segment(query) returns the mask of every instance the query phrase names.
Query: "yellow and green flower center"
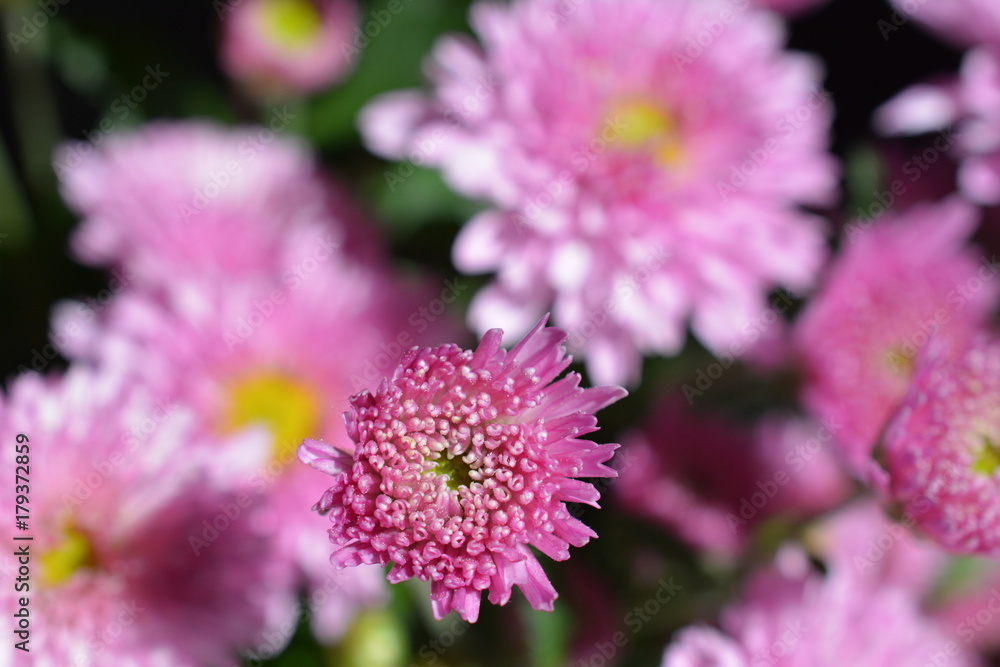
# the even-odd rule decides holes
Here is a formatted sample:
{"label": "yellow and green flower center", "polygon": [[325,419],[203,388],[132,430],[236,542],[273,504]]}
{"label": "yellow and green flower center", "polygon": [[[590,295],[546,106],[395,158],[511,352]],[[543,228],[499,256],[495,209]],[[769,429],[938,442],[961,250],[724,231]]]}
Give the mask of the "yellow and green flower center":
{"label": "yellow and green flower center", "polygon": [[318,393],[309,383],[280,372],[259,372],[239,378],[229,386],[229,402],[223,422],[223,432],[233,432],[251,425],[264,425],[270,430],[273,438],[272,453],[276,460],[283,461],[293,457],[298,446],[304,438],[317,436],[321,421],[321,406]]}
{"label": "yellow and green flower center", "polygon": [[52,587],[60,585],[68,580],[81,569],[95,566],[94,557],[90,542],[84,534],[72,527],[68,527],[62,534],[62,538],[53,548],[42,552],[40,559],[40,581],[43,586]]}
{"label": "yellow and green flower center", "polygon": [[437,461],[433,471],[440,475],[444,475],[448,477],[447,485],[453,490],[457,490],[462,486],[469,487],[473,481],[471,474],[472,467],[461,457],[448,458],[445,452],[441,452],[440,457]]}
{"label": "yellow and green flower center", "polygon": [[311,0],[267,0],[260,8],[260,19],[269,37],[279,46],[290,49],[301,48],[311,45],[320,35],[322,28],[322,17]]}
{"label": "yellow and green flower center", "polygon": [[614,104],[608,116],[608,121],[602,131],[608,132],[611,136],[610,141],[627,150],[648,151],[659,166],[676,167],[681,163],[683,157],[679,127],[676,119],[659,104],[644,98],[630,98]]}
{"label": "yellow and green flower center", "polygon": [[992,476],[1000,466],[1000,451],[990,438],[983,436],[983,444],[976,454],[976,457],[972,465],[972,470],[977,473],[988,476]]}
{"label": "yellow and green flower center", "polygon": [[895,346],[886,350],[884,358],[886,365],[892,372],[901,377],[908,378],[912,377],[915,366],[915,360],[913,354],[909,352],[902,346]]}

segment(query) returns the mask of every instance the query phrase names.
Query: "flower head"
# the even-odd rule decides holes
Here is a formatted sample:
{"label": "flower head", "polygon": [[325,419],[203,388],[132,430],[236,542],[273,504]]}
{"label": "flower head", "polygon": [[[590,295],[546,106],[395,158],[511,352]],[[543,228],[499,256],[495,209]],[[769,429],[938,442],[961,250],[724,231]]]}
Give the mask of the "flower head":
{"label": "flower head", "polygon": [[284,271],[286,240],[306,227],[323,226],[331,247],[343,243],[344,230],[329,209],[328,196],[315,163],[304,146],[288,138],[276,139],[270,128],[223,128],[205,122],[152,123],[139,132],[113,136],[99,150],[85,143],[63,145],[56,155],[55,166],[66,202],[84,218],[71,239],[75,253],[85,263],[122,268],[128,283],[178,290],[193,280],[235,281],[268,269]]}
{"label": "flower head", "polygon": [[355,0],[247,0],[225,8],[223,19],[222,64],[228,73],[258,95],[265,97],[314,92],[343,78],[352,68],[358,52],[354,44],[358,13]]}
{"label": "flower head", "polygon": [[[149,666],[165,664],[194,667],[228,663],[269,636],[273,651],[281,648],[294,621],[295,588],[292,573],[273,540],[254,520],[257,508],[251,508],[207,464],[221,449],[254,450],[262,444],[256,434],[244,433],[229,438],[213,437],[195,426],[188,409],[157,396],[148,386],[117,374],[75,366],[59,379],[27,374],[14,381],[0,413],[0,436],[13,444],[16,433],[24,432],[30,467],[30,511],[29,526],[31,562],[31,618],[35,629],[29,653],[41,665]],[[0,590],[0,601],[10,610],[15,594],[13,584]],[[8,665],[15,651],[8,641],[0,651],[0,663]],[[5,467],[13,472],[16,451],[12,445],[3,454]],[[13,506],[15,486],[7,484],[0,493],[4,502]]]}
{"label": "flower head", "polygon": [[966,348],[942,344],[929,349],[920,361],[910,389],[899,411],[886,432],[884,457],[890,480],[890,490],[919,528],[952,552],[1000,554],[1000,388],[1000,340],[980,336]]}
{"label": "flower head", "polygon": [[481,591],[488,590],[490,603],[505,604],[517,584],[534,608],[551,610],[556,593],[529,547],[534,547],[557,561],[569,558],[568,546],[582,546],[597,534],[571,515],[564,502],[580,502],[597,506],[598,490],[574,477],[614,477],[614,470],[602,464],[611,458],[617,444],[598,444],[578,438],[597,429],[593,413],[626,395],[620,387],[580,388],[578,373],[555,379],[571,363],[564,350],[565,331],[544,327],[544,319],[509,352],[500,348],[502,330],[490,330],[473,352],[454,345],[411,349],[375,392],[363,392],[351,397],[351,411],[344,414],[354,447],[335,448],[320,441],[306,440],[299,451],[300,460],[333,476],[335,481],[315,507],[330,516],[330,538],[338,547],[331,560],[339,567],[370,563],[393,566],[387,577],[394,584],[414,577],[431,583],[431,601],[437,619],[454,610],[469,622],[478,619]]}
{"label": "flower head", "polygon": [[1000,203],[1000,59],[1000,5],[990,0],[951,0],[943,2],[908,2],[893,0],[899,11],[912,16],[961,47],[969,47],[958,74],[915,85],[903,91],[880,108],[875,117],[877,128],[886,134],[918,134],[933,131],[942,131],[932,144],[938,152],[953,151],[961,160],[958,176],[959,185],[963,194],[977,203],[988,205]]}
{"label": "flower head", "polygon": [[831,202],[838,168],[825,150],[831,112],[828,98],[819,88],[820,68],[815,59],[782,51],[782,22],[768,12],[740,11],[716,38],[707,28],[728,5],[702,0],[592,0],[583,4],[550,0],[521,0],[508,4],[481,2],[473,6],[470,22],[483,43],[481,48],[460,37],[441,39],[427,68],[436,88],[433,95],[411,92],[393,93],[373,102],[360,116],[362,133],[373,152],[441,168],[448,183],[464,195],[490,200],[494,207],[468,222],[452,250],[457,267],[468,273],[497,272],[497,280],[476,296],[470,311],[471,324],[482,332],[496,322],[517,336],[548,309],[570,334],[570,347],[584,351],[590,374],[599,382],[635,381],[643,353],[673,354],[682,347],[689,319],[696,336],[715,349],[729,349],[749,319],[764,310],[766,293],[778,285],[807,290],[825,257],[822,224],[796,206]]}
{"label": "flower head", "polygon": [[[821,576],[809,570],[803,553],[786,546],[779,553],[776,566],[753,577],[741,601],[724,610],[721,621],[721,630],[705,626],[694,626],[681,631],[664,656],[663,667],[756,667],[760,665],[779,667],[831,667],[848,664],[863,667],[929,664],[928,656],[945,650],[951,637],[943,626],[921,610],[918,597],[905,587],[876,584],[837,570]],[[974,652],[960,650],[945,657],[951,666],[972,667],[981,664]]]}
{"label": "flower head", "polygon": [[871,457],[883,429],[907,391],[917,354],[934,338],[962,340],[972,335],[988,318],[1000,293],[1000,281],[986,279],[994,271],[965,245],[978,220],[976,210],[956,197],[941,203],[919,205],[900,215],[888,214],[876,223],[857,221],[847,224],[844,249],[830,269],[824,285],[798,319],[794,333],[795,345],[804,367],[803,401],[815,417],[841,425],[835,437],[853,474],[873,483],[879,476]]}

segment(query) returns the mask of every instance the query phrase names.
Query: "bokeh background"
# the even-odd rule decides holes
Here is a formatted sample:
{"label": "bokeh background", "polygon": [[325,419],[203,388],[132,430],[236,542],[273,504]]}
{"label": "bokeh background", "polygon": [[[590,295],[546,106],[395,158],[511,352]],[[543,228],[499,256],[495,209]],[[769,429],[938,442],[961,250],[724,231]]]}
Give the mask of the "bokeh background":
{"label": "bokeh background", "polygon": [[[38,12],[42,2],[0,1],[0,152],[0,312],[3,317],[0,374],[6,382],[29,366],[48,343],[51,308],[61,300],[93,298],[109,286],[106,272],[73,261],[67,241],[78,220],[61,199],[51,160],[55,147],[65,140],[86,140],[103,117],[115,118],[113,133],[125,133],[155,119],[211,119],[227,125],[266,122],[275,111],[229,78],[219,66],[220,18],[212,2],[147,0],[132,3],[74,0],[59,5],[47,23],[15,51],[6,36]],[[601,535],[567,562],[545,566],[561,596],[552,614],[533,611],[518,595],[508,607],[485,605],[477,625],[432,620],[423,588],[407,585],[393,586],[390,606],[359,616],[343,642],[324,647],[303,623],[287,649],[263,664],[289,666],[352,665],[596,665],[592,645],[609,628],[621,627],[630,610],[654,596],[664,576],[683,583],[683,593],[651,618],[607,664],[657,665],[673,631],[696,620],[708,620],[736,593],[746,572],[770,560],[778,543],[800,527],[781,520],[760,533],[750,552],[736,564],[720,565],[707,561],[672,534],[628,512],[610,497],[603,510],[585,509],[580,517]],[[359,109],[382,92],[425,85],[420,65],[441,33],[468,31],[466,0],[412,0],[361,52],[357,66],[346,78],[313,94],[276,103],[294,115],[285,132],[303,138],[367,212],[400,267],[445,279],[460,275],[451,262],[451,247],[461,224],[485,205],[452,193],[435,170],[423,169],[391,191],[384,175],[392,166],[363,148],[355,123]],[[827,70],[825,85],[836,107],[831,149],[844,164],[843,196],[838,207],[824,212],[836,228],[872,202],[900,161],[923,150],[934,137],[882,140],[871,129],[874,109],[910,84],[958,68],[962,54],[911,21],[885,39],[877,24],[893,13],[887,3],[869,0],[833,0],[789,20],[789,47],[819,55]],[[681,387],[715,359],[691,337],[677,357],[646,359],[641,383],[627,399],[601,412],[601,441],[616,441],[645,420],[659,397]],[[765,377],[739,362],[699,403],[700,410],[725,423],[754,418],[766,408],[795,406],[795,375]],[[111,112],[111,104],[144,77],[148,65],[170,73],[123,121]],[[937,198],[954,189],[954,163],[946,158],[921,185],[921,198]],[[484,277],[462,276],[468,288],[450,308],[456,322],[462,322],[469,299],[485,281]],[[976,240],[996,249],[995,224],[983,224]],[[360,16],[385,8],[382,0],[360,1]],[[46,362],[46,373],[57,373],[67,362],[59,357]],[[431,642],[445,643],[447,650],[426,652]],[[38,460],[36,473],[44,476],[45,460]]]}

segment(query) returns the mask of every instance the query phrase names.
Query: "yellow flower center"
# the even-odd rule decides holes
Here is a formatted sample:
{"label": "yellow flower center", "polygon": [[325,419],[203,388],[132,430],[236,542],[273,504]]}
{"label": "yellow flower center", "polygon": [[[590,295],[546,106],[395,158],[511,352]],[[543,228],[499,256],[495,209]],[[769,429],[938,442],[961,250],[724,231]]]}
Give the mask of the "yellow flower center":
{"label": "yellow flower center", "polygon": [[90,543],[86,536],[74,528],[68,527],[64,533],[60,542],[53,548],[42,553],[40,560],[41,565],[40,578],[42,585],[50,587],[58,586],[68,580],[80,569],[94,566],[93,554]]}
{"label": "yellow flower center", "polygon": [[677,167],[683,159],[679,129],[676,119],[659,105],[645,98],[631,98],[616,103],[609,112],[605,127],[613,137],[610,141],[628,150],[647,151],[651,153],[656,163],[665,167]]}
{"label": "yellow flower center", "polygon": [[885,353],[885,361],[887,366],[896,374],[902,377],[907,378],[912,377],[915,366],[914,356],[906,351],[902,346],[896,346],[888,349]]}
{"label": "yellow flower center", "polygon": [[460,457],[448,458],[444,452],[441,452],[440,456],[435,465],[434,472],[440,475],[444,475],[448,477],[447,485],[453,490],[457,490],[461,486],[470,486],[473,481],[470,473],[472,469],[468,463]]}
{"label": "yellow flower center", "polygon": [[308,46],[318,38],[322,28],[322,18],[311,0],[268,0],[260,7],[260,18],[266,31],[276,44],[289,49],[302,48]]}
{"label": "yellow flower center", "polygon": [[1000,451],[994,443],[989,438],[984,436],[983,439],[983,446],[978,452],[972,466],[972,471],[988,476],[992,476],[1000,466]]}
{"label": "yellow flower center", "polygon": [[262,424],[270,429],[273,439],[272,451],[275,459],[281,461],[293,457],[298,446],[304,438],[317,436],[321,418],[321,407],[318,394],[315,389],[305,382],[280,372],[258,372],[238,379],[229,386],[229,403],[223,423],[223,432],[231,432],[256,424]]}

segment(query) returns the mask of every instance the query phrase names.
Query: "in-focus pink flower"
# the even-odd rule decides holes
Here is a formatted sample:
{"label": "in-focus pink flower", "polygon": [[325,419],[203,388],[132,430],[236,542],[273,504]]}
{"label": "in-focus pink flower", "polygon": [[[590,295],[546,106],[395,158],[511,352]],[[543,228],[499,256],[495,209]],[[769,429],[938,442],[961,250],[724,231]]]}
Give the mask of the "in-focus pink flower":
{"label": "in-focus pink flower", "polygon": [[894,0],[897,10],[913,16],[958,45],[972,48],[966,53],[959,75],[916,85],[902,92],[879,109],[875,119],[876,126],[885,134],[915,134],[943,130],[932,146],[939,154],[953,148],[962,160],[958,176],[962,193],[977,203],[990,205],[1000,203],[1000,5],[990,0],[955,0],[917,3]]}
{"label": "in-focus pink flower", "polygon": [[974,208],[955,197],[940,203],[917,206],[900,215],[888,214],[876,222],[861,220],[849,223],[845,229],[844,248],[829,270],[826,281],[798,319],[793,337],[806,374],[801,399],[816,417],[841,426],[836,437],[846,461],[854,475],[876,484],[881,476],[871,458],[882,431],[907,391],[916,355],[932,338],[965,339],[980,328],[993,312],[1000,290],[1000,280],[994,280],[994,268],[965,243],[977,224],[978,214]]}
{"label": "in-focus pink flower", "polygon": [[331,246],[344,243],[344,230],[330,210],[329,198],[315,163],[305,147],[288,138],[277,138],[270,129],[250,127],[231,129],[200,122],[154,123],[135,133],[110,137],[99,149],[86,142],[63,145],[55,157],[55,169],[61,180],[64,199],[83,219],[71,240],[76,256],[86,263],[122,268],[128,283],[182,291],[188,283],[209,280],[220,282],[238,281],[266,270],[284,271],[286,240],[303,229],[325,224]]}
{"label": "in-focus pink flower", "polygon": [[258,96],[266,98],[310,93],[332,85],[346,76],[356,64],[358,51],[354,44],[358,13],[355,0],[244,0],[238,3],[226,4],[220,14],[223,29],[221,49],[222,66],[230,76],[243,84]]}
{"label": "in-focus pink flower", "polygon": [[732,557],[741,553],[754,529],[762,520],[783,514],[800,517],[826,510],[846,497],[850,487],[833,460],[830,430],[803,419],[774,416],[766,417],[756,428],[730,423],[716,415],[711,417],[694,412],[678,396],[659,405],[649,426],[625,441],[615,495],[627,508],[668,528],[691,546],[717,556]]}
{"label": "in-focus pink flower", "polygon": [[947,549],[962,553],[1000,554],[1000,412],[1000,340],[983,336],[978,338],[964,349],[957,345],[936,344],[921,357],[911,386],[901,407],[886,431],[884,458],[892,495],[914,519],[918,527]]}
{"label": "in-focus pink flower", "polygon": [[917,597],[903,587],[875,585],[837,572],[828,573],[825,577],[809,571],[808,562],[802,553],[786,547],[779,555],[777,566],[754,576],[741,601],[727,608],[721,618],[721,630],[706,626],[694,626],[681,631],[666,651],[662,667],[756,667],[760,665],[779,667],[878,667],[934,664],[934,656],[940,655],[951,667],[973,667],[983,664],[975,651],[954,641],[954,637],[934,619],[921,611]]}
{"label": "in-focus pink flower", "polygon": [[594,412],[627,395],[620,387],[579,388],[580,376],[574,372],[555,380],[571,361],[564,349],[565,331],[544,327],[544,318],[510,352],[501,348],[502,330],[490,330],[473,352],[454,345],[412,349],[374,393],[366,391],[353,396],[345,419],[353,448],[306,439],[299,451],[300,460],[334,477],[334,482],[314,508],[330,517],[330,539],[337,547],[331,561],[339,568],[367,563],[392,566],[387,579],[394,584],[413,578],[431,582],[431,603],[438,620],[453,610],[471,623],[478,618],[481,592],[488,589],[491,603],[505,605],[516,584],[535,609],[551,610],[557,595],[530,546],[558,561],[569,558],[568,546],[582,546],[597,534],[570,514],[564,502],[580,502],[597,506],[598,490],[575,477],[613,477],[616,473],[604,464],[618,446],[579,439],[597,429]]}
{"label": "in-focus pink flower", "polygon": [[[118,666],[167,664],[192,667],[231,664],[241,651],[257,646],[267,636],[275,651],[280,650],[294,628],[296,591],[290,567],[277,553],[276,544],[241,504],[240,495],[209,472],[208,460],[217,459],[221,449],[252,451],[266,445],[255,434],[243,433],[226,440],[194,429],[189,410],[158,397],[141,384],[114,374],[73,366],[62,379],[29,374],[15,380],[0,414],[0,434],[10,446],[3,448],[4,468],[14,477],[16,456],[25,456],[30,500],[26,534],[34,540],[14,543],[30,549],[30,654],[13,649],[13,641],[4,642],[0,655],[1,664]],[[12,583],[0,591],[0,601],[11,614],[18,596]],[[4,504],[14,508],[16,490],[13,482],[0,490]],[[27,435],[26,447],[15,453],[16,433]]]}
{"label": "in-focus pink flower", "polygon": [[[436,87],[434,93],[396,92],[378,99],[362,112],[359,123],[368,146],[379,155],[440,168],[449,184],[464,195],[488,200],[494,206],[465,225],[452,252],[457,266],[467,273],[497,272],[496,280],[474,298],[469,320],[480,332],[497,323],[516,336],[549,309],[570,335],[570,347],[584,351],[590,374],[600,383],[637,379],[642,353],[673,354],[682,347],[688,320],[697,336],[713,349],[727,351],[741,336],[743,325],[766,308],[765,295],[779,284],[800,292],[810,286],[825,256],[821,221],[800,211],[798,204],[828,204],[833,200],[838,167],[825,149],[831,112],[828,96],[819,89],[821,70],[816,59],[784,51],[782,21],[771,13],[700,0],[592,0],[582,4],[550,0],[521,0],[508,4],[481,2],[472,7],[471,23],[483,46],[459,36],[440,40],[426,69]],[[718,18],[725,10],[735,15],[724,25]]]}

